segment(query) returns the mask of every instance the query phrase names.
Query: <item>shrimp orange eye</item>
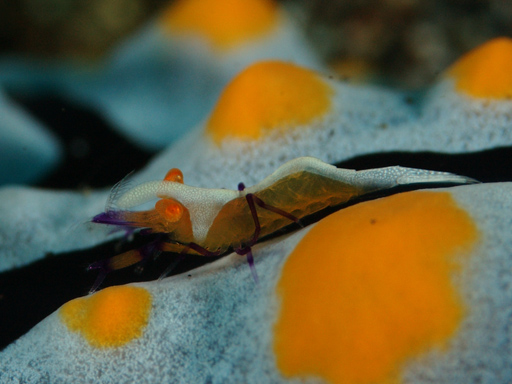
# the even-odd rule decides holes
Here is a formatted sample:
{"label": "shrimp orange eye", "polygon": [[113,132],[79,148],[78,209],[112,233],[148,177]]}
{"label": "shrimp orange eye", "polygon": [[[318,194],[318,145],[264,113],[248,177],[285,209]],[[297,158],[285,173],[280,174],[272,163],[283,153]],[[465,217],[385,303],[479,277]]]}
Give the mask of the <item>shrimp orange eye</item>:
{"label": "shrimp orange eye", "polygon": [[181,183],[183,184],[183,175],[181,171],[177,168],[172,168],[174,169],[169,170],[164,178],[165,181],[171,181]]}
{"label": "shrimp orange eye", "polygon": [[155,208],[167,221],[172,223],[176,222],[180,220],[183,214],[184,209],[182,205],[178,202],[172,199],[161,199],[155,204]]}
{"label": "shrimp orange eye", "polygon": [[165,212],[166,216],[169,220],[170,221],[178,221],[181,217],[183,213],[183,209],[180,205],[176,204],[171,204],[166,207],[166,208]]}

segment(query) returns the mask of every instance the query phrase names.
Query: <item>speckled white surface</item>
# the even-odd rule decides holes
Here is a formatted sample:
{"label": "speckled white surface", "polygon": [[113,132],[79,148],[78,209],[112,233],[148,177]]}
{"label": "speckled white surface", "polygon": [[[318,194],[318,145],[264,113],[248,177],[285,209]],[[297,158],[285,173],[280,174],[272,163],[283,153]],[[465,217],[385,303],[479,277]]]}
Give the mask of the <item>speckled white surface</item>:
{"label": "speckled white surface", "polygon": [[[257,287],[243,258],[231,255],[202,268],[158,282],[139,284],[149,290],[155,299],[149,324],[142,337],[120,348],[99,350],[91,347],[78,335],[68,332],[55,312],[16,342],[0,353],[0,381],[7,383],[73,382],[78,383],[148,383],[157,382],[180,383],[275,383],[294,382],[283,379],[277,371],[272,350],[272,325],[277,316],[278,302],[273,291],[289,251],[310,228],[306,228],[289,236],[255,246],[254,251],[261,282]],[[402,373],[404,383],[464,383],[471,384],[482,383],[505,384],[512,381],[510,327],[512,302],[511,275],[512,265],[509,209],[512,205],[512,182],[457,187],[449,189],[460,206],[468,211],[480,231],[481,238],[469,257],[465,258],[461,272],[455,282],[470,310],[444,353],[433,351],[410,362]]]}
{"label": "speckled white surface", "polygon": [[88,222],[94,215],[103,210],[109,191],[84,193],[61,191],[52,191],[23,187],[5,187],[0,189],[0,255],[0,271],[21,266],[43,257],[49,253],[56,253],[79,249],[94,245],[109,238],[109,229],[101,226],[94,226]]}

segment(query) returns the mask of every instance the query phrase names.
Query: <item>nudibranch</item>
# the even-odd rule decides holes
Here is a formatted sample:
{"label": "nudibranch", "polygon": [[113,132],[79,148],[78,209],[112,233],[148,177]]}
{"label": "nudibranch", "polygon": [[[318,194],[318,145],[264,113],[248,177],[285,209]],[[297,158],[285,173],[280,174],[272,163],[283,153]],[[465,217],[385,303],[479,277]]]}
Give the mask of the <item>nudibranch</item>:
{"label": "nudibranch", "polygon": [[[291,223],[330,206],[335,206],[362,195],[403,185],[422,183],[451,183],[462,184],[474,182],[474,180],[448,173],[394,166],[360,171],[341,169],[311,157],[300,157],[286,163],[256,185],[246,188],[241,182],[237,190],[200,188],[183,184],[183,176],[180,170],[171,169],[163,180],[148,182],[137,186],[118,196],[119,187],[114,187],[106,211],[95,216],[91,222],[118,226],[129,229],[144,229],[149,233],[163,234],[162,244],[128,252],[94,264],[89,268],[102,270],[93,290],[97,288],[108,271],[123,268],[141,261],[156,249],[162,251],[193,252],[208,256],[219,255],[231,249],[241,255],[246,255],[256,280],[251,248],[261,237],[271,234]],[[157,199],[154,209],[136,211],[131,209]]]}

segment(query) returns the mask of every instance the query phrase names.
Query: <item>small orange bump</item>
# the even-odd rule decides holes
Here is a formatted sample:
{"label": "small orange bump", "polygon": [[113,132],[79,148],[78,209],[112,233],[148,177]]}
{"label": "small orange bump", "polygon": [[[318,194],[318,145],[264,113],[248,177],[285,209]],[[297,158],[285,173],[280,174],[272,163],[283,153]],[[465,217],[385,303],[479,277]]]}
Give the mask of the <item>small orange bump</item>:
{"label": "small orange bump", "polygon": [[274,29],[278,22],[278,9],[276,4],[269,0],[178,0],[163,14],[162,23],[165,29],[175,34],[194,34],[206,38],[215,48],[222,49],[231,48],[248,40],[262,36]]}
{"label": "small orange bump", "polygon": [[156,211],[169,222],[174,223],[180,220],[183,215],[184,207],[180,203],[173,199],[162,199],[156,202],[155,207]]}
{"label": "small orange bump", "polygon": [[499,99],[510,99],[512,95],[512,39],[501,37],[492,40],[469,52],[456,62],[448,71],[448,75],[454,77],[457,90],[475,97]]}
{"label": "small orange bump", "polygon": [[78,332],[93,346],[99,348],[110,347],[119,347],[141,336],[148,322],[152,301],[150,293],[145,288],[130,286],[117,286],[107,288],[90,296],[72,300],[62,306],[59,313],[62,321],[71,331]]}
{"label": "small orange bump", "polygon": [[274,331],[274,348],[279,369],[286,377],[316,375],[331,383],[360,384],[400,382],[400,369],[411,359],[432,348],[443,348],[459,326],[466,310],[451,280],[460,266],[460,256],[468,253],[478,237],[477,229],[468,214],[457,206],[449,193],[421,192],[400,194],[346,208],[322,220],[307,233],[286,261],[277,288],[281,301],[280,313]]}
{"label": "small orange bump", "polygon": [[274,129],[283,129],[307,124],[327,113],[331,107],[332,88],[314,71],[288,63],[276,61],[267,61],[253,64],[236,76],[224,90],[207,123],[206,130],[217,144],[227,137],[233,137],[238,139],[253,140],[259,139],[265,133]]}
{"label": "small orange bump", "polygon": [[183,184],[184,180],[183,179],[183,173],[177,168],[171,168],[173,169],[169,170],[164,178],[164,181],[168,181],[177,182]]}

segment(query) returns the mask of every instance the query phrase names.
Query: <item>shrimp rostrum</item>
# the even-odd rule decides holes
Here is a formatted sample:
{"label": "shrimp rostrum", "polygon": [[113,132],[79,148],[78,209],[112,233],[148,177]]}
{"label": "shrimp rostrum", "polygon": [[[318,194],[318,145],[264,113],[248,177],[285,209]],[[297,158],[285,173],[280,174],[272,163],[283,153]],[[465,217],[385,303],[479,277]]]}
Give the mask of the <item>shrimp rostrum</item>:
{"label": "shrimp rostrum", "polygon": [[[358,171],[338,168],[311,157],[301,157],[288,162],[257,184],[246,188],[241,182],[236,190],[202,188],[184,185],[182,173],[177,169],[171,169],[163,180],[149,182],[136,186],[120,195],[115,187],[111,193],[116,196],[104,212],[94,216],[93,222],[123,227],[128,230],[143,229],[148,232],[161,234],[162,241],[156,247],[159,251],[172,251],[182,253],[195,253],[207,256],[217,256],[231,249],[241,255],[246,255],[254,276],[257,280],[251,248],[261,237],[271,234],[288,225],[327,207],[338,205],[365,194],[402,185],[430,183],[447,183],[462,184],[475,182],[474,180],[449,173],[401,167],[389,167]],[[100,269],[101,273],[93,289],[97,288],[108,271],[123,268],[136,263],[148,257],[148,248],[131,251],[91,265],[91,269]],[[132,210],[137,207],[155,199],[156,203],[151,210]],[[154,252],[155,247],[149,247]]]}

